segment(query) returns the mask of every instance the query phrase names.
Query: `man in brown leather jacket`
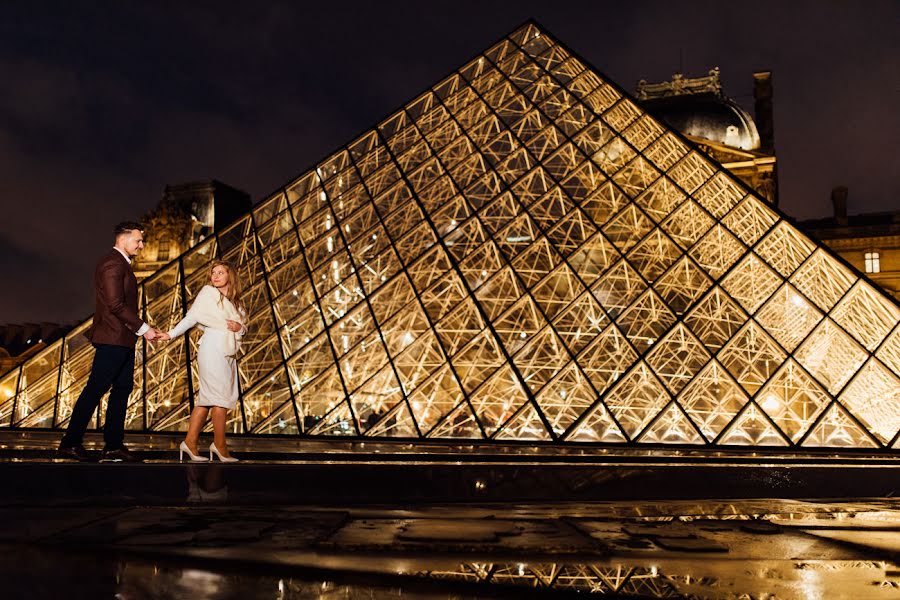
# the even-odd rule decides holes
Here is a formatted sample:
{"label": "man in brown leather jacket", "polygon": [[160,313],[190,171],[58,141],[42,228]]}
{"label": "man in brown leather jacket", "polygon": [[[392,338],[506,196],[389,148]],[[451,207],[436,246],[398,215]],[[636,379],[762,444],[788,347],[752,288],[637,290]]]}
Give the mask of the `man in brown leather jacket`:
{"label": "man in brown leather jacket", "polygon": [[140,224],[133,222],[122,222],[115,227],[115,245],[98,261],[94,274],[96,308],[92,326],[85,334],[96,350],[89,378],[74,407],[67,430],[60,444],[57,455],[62,458],[71,458],[81,461],[92,460],[82,444],[84,433],[103,396],[110,390],[104,426],[104,446],[102,462],[141,462],[123,445],[125,420],[128,398],[133,388],[136,340],[142,336],[152,343],[161,333],[143,322],[138,313],[137,282],[131,267],[131,261],[143,247],[143,236]]}

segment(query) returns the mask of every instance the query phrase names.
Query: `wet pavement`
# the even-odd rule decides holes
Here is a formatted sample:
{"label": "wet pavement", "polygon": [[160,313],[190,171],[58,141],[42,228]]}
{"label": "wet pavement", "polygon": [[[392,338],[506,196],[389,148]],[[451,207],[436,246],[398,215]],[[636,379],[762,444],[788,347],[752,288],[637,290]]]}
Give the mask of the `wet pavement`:
{"label": "wet pavement", "polygon": [[160,598],[392,598],[405,588],[407,598],[506,597],[518,590],[551,598],[571,592],[603,593],[625,598],[897,598],[900,593],[900,501],[816,502],[772,500],[716,502],[607,503],[536,505],[453,505],[403,509],[387,507],[300,507],[204,506],[199,496],[197,506],[27,508],[11,506],[0,510],[4,526],[0,540],[7,548],[3,568],[17,593],[44,587],[48,593],[30,597],[61,597],[60,590],[75,590],[87,597]]}
{"label": "wet pavement", "polygon": [[[83,464],[10,458],[0,464],[0,514],[4,597],[79,598],[324,598],[412,598],[433,599],[582,597],[593,594],[622,598],[883,599],[900,597],[900,499],[894,499],[899,470],[887,464],[876,467],[747,464],[728,468],[615,465],[540,466],[515,464],[407,465],[375,460],[292,463],[246,461],[233,465],[177,464],[163,457],[142,465]],[[829,495],[855,487],[860,493],[851,499]],[[863,497],[863,492],[875,490],[878,497]]]}

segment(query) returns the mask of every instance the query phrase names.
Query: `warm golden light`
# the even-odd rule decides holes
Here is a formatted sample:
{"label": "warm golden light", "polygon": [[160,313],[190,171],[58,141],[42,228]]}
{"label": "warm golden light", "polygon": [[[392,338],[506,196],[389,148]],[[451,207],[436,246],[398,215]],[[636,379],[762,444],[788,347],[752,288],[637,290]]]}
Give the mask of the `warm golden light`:
{"label": "warm golden light", "polygon": [[[537,442],[850,447],[888,447],[900,428],[900,308],[695,147],[654,118],[558,43],[528,24],[263,201],[244,217],[140,283],[147,321],[165,330],[179,320],[201,285],[210,259],[217,256],[238,264],[250,313],[239,364],[242,410],[235,411],[229,427],[252,434],[516,439]],[[80,342],[88,321],[0,381],[0,423],[17,427],[51,427],[67,415],[88,375],[93,348]],[[196,336],[186,344],[141,345],[129,418],[151,431],[185,429],[192,394],[197,395]]]}

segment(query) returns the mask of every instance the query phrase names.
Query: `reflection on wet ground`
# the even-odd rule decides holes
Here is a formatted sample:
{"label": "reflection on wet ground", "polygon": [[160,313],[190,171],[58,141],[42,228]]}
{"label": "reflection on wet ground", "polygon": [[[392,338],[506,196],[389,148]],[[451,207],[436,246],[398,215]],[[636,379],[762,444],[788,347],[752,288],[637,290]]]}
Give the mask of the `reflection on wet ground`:
{"label": "reflection on wet ground", "polygon": [[[617,598],[772,599],[846,598],[875,600],[900,597],[900,501],[891,497],[846,499],[746,497],[751,481],[733,498],[738,470],[693,489],[709,471],[684,472],[683,489],[673,491],[662,484],[678,480],[670,473],[554,469],[457,467],[458,471],[403,466],[360,465],[343,469],[327,464],[298,469],[296,465],[246,464],[197,464],[93,465],[33,462],[0,464],[0,477],[15,484],[0,488],[0,544],[5,544],[0,570],[13,597],[122,598],[249,598],[412,598],[433,599],[579,597],[594,594]],[[839,470],[823,471],[805,487],[779,488],[790,492],[833,489]],[[897,488],[895,469],[865,473],[854,471],[891,490]],[[522,500],[517,493],[541,488],[556,501]],[[757,482],[783,481],[756,469]],[[456,492],[452,502],[434,500],[440,493]],[[585,500],[561,501],[585,491]],[[787,470],[787,482],[803,480]],[[431,496],[416,496],[424,488]]]}
{"label": "reflection on wet ground", "polygon": [[[400,598],[398,589],[427,587],[401,597],[444,598],[488,597],[518,589],[549,597],[569,592],[612,594],[624,598],[849,598],[896,598],[900,587],[900,501],[817,502],[760,500],[755,501],[432,506],[407,509],[392,507],[269,507],[199,506],[115,508],[0,508],[0,517],[8,524],[0,535],[0,542],[26,544],[6,553],[2,568],[28,589],[75,589],[93,598],[114,589],[123,598]],[[100,558],[86,559],[87,553],[100,553]],[[333,583],[353,576],[354,583]]]}
{"label": "reflection on wet ground", "polygon": [[292,575],[287,568],[280,575],[275,568],[269,573],[242,571],[231,566],[192,565],[186,561],[170,561],[134,556],[76,552],[55,549],[28,547],[13,548],[0,546],[5,558],[0,564],[4,598],[42,598],[140,600],[311,600],[472,600],[511,597],[507,594],[495,595],[480,592],[476,595],[459,590],[445,591],[436,586],[415,581],[405,585],[367,582],[355,577],[322,578]]}

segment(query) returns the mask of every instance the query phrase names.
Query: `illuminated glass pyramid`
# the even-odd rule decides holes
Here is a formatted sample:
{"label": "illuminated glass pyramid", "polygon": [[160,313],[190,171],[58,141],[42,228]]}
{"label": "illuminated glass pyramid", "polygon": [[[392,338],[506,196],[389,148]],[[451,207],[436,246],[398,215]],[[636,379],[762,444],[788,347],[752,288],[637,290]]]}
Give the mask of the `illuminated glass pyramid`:
{"label": "illuminated glass pyramid", "polygon": [[[165,329],[173,325],[208,278],[208,262],[221,256],[239,265],[252,314],[240,364],[242,400],[230,423],[234,431],[247,433],[713,445],[900,448],[900,309],[893,300],[795,227],[690,143],[649,116],[633,100],[530,22],[263,202],[229,229],[181,256],[140,285],[147,320]],[[93,351],[82,335],[87,322],[0,381],[0,427],[64,428],[88,372]],[[197,389],[196,335],[167,345],[145,346],[128,415],[130,430],[183,430]]]}

